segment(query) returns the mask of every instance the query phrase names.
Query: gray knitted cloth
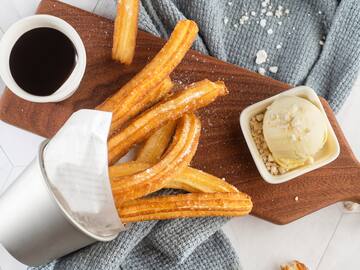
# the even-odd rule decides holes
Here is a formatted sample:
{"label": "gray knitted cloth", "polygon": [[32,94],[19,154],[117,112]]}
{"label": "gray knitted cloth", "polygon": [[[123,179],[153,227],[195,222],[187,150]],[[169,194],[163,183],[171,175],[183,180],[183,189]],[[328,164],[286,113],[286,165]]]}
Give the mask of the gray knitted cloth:
{"label": "gray knitted cloth", "polygon": [[[142,6],[140,20],[140,28],[159,36],[168,37],[178,20],[186,18],[192,19],[198,23],[200,31],[194,49],[257,72],[260,67],[267,69],[265,75],[294,85],[305,84],[315,89],[318,94],[326,98],[335,112],[339,110],[348,95],[360,65],[360,0],[281,0],[216,0],[142,0]],[[255,63],[256,53],[263,48],[268,53],[268,61],[260,66]],[[278,70],[276,74],[269,71],[269,66],[277,66]],[[277,11],[279,6],[283,7],[282,11]],[[323,46],[319,43],[325,42]]]}
{"label": "gray knitted cloth", "polygon": [[[200,30],[199,37],[194,46],[197,50],[217,57],[223,60],[257,71],[261,68],[265,68],[265,75],[293,84],[305,84],[312,87],[329,101],[335,112],[340,108],[349,93],[360,64],[360,2],[356,0],[274,0],[270,1],[262,0],[142,0],[140,23],[140,28],[159,36],[168,37],[178,20],[185,18],[193,19],[198,23]],[[236,255],[220,228],[227,220],[223,218],[200,218],[155,222],[145,222],[134,224],[128,231],[121,233],[117,239],[109,243],[98,243],[38,269],[71,270],[83,269],[100,270],[123,269],[207,269],[241,269]],[[262,64],[255,64],[256,53],[262,49],[268,53],[268,61]],[[274,73],[270,71],[270,67],[278,67],[278,71]]]}

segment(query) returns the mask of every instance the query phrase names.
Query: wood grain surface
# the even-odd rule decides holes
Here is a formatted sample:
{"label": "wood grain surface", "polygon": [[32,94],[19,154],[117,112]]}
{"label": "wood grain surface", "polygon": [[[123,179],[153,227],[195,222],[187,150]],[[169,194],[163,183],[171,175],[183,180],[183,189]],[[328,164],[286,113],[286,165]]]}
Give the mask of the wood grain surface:
{"label": "wood grain surface", "polygon": [[[172,75],[172,79],[179,83],[186,84],[206,78],[213,80],[224,80],[231,93],[199,112],[202,120],[203,128],[200,145],[192,165],[223,178],[252,196],[254,203],[253,215],[280,224],[285,224],[338,201],[345,200],[360,201],[360,167],[349,146],[328,104],[323,100],[324,107],[338,137],[342,153],[337,160],[326,166],[285,183],[276,185],[267,184],[260,176],[255,166],[240,129],[239,120],[240,112],[247,106],[290,88],[292,86],[196,52],[191,50]],[[38,13],[55,15],[69,22],[79,33],[85,44],[88,59],[85,76],[77,92],[70,98],[60,103],[44,104],[36,104],[19,99],[7,89],[0,100],[0,117],[3,121],[46,137],[52,137],[73,112],[82,108],[93,108],[110,95],[115,92],[145,65],[160,49],[164,42],[160,39],[140,31],[138,37],[135,59],[132,65],[126,66],[115,63],[111,59],[112,32],[113,22],[101,17],[53,0],[43,0],[38,9]],[[300,199],[295,202],[295,196]]]}

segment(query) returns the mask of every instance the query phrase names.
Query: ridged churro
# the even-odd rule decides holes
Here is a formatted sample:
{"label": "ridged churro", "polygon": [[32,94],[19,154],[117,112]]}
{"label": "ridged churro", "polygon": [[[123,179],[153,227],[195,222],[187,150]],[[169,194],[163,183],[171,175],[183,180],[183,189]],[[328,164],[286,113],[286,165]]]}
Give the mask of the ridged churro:
{"label": "ridged churro", "polygon": [[226,192],[238,192],[237,188],[230,184],[224,180],[212,175],[197,169],[189,167],[186,167],[180,174],[170,179],[166,182],[164,187],[167,188],[180,189],[185,190],[189,192],[201,192],[205,193]]}
{"label": "ridged churro", "polygon": [[151,163],[155,163],[160,160],[163,153],[164,153],[170,142],[176,126],[176,121],[171,121],[156,131],[148,138],[138,151],[136,161],[143,162]]}
{"label": "ridged churro", "polygon": [[129,176],[136,173],[143,171],[144,171],[149,168],[155,164],[150,163],[134,161],[131,161],[127,162],[114,165],[109,167],[109,175],[110,179],[118,179],[124,176]]}
{"label": "ridged churro", "polygon": [[234,193],[212,193],[208,194],[204,193],[194,193],[162,196],[140,199],[126,202],[117,207],[119,215],[123,222],[133,222],[151,220],[157,220],[179,218],[214,216],[240,216],[248,214],[252,208],[252,202],[250,197],[244,193],[238,192]]}
{"label": "ridged churro", "polygon": [[[145,142],[138,152],[136,162],[131,162],[128,167],[126,164],[122,164],[120,168],[110,170],[110,177],[120,173],[129,172],[129,168],[130,166],[134,174],[137,166],[138,171],[145,170],[160,159],[161,156],[167,148],[172,136],[175,126],[174,122],[169,122],[168,124],[162,127],[151,135]],[[188,167],[183,170],[181,174],[175,175],[164,184],[164,188],[182,189],[191,192],[202,192],[206,193],[221,192],[237,192],[238,190],[233,186],[224,180],[199,170],[189,167]]]}
{"label": "ridged churro", "polygon": [[144,171],[128,176],[116,177],[111,179],[112,191],[118,205],[124,202],[144,196],[161,189],[166,181],[174,175],[181,172],[190,162],[196,151],[200,134],[201,124],[198,118],[193,114],[186,114],[179,120],[173,140],[167,151],[159,162]]}
{"label": "ridged churro", "polygon": [[153,93],[149,93],[145,98],[145,99],[148,104],[148,106],[143,106],[141,110],[138,110],[139,112],[150,107],[160,101],[168,95],[171,90],[174,86],[174,84],[171,79],[170,77],[167,77],[155,87]]}
{"label": "ridged churro", "polygon": [[[228,183],[226,181],[200,170],[189,167],[185,167],[181,173],[173,175],[174,176],[168,178],[163,184],[162,188],[168,188],[179,189],[191,192],[216,193],[217,192],[239,192],[235,187]],[[117,179],[124,176],[128,176],[139,172],[144,171],[152,166],[152,163],[147,163],[135,161],[124,163],[118,165],[110,166],[109,171],[110,179]]]}
{"label": "ridged churro", "polygon": [[115,60],[128,65],[131,64],[135,53],[136,41],[138,25],[139,0],[119,0],[117,7],[117,15],[115,20],[113,37],[112,58]]}
{"label": "ridged churro", "polygon": [[[133,117],[149,108],[163,99],[168,96],[169,93],[174,86],[173,82],[171,81],[170,77],[168,77],[159,84],[146,95],[141,102],[138,103],[133,105],[124,116],[124,120],[128,121],[129,120]],[[118,130],[110,130],[110,134],[109,135],[110,137],[115,135]]]}
{"label": "ridged churro", "polygon": [[218,97],[227,94],[227,90],[224,83],[220,81],[216,82],[212,82],[208,80],[204,80],[193,84],[192,84],[180,92],[172,96],[163,102],[159,103],[130,122],[129,125],[117,134],[109,139],[108,145],[109,159],[109,164],[112,165],[128,152],[132,145],[141,142],[153,132],[171,120],[176,120],[186,113],[194,111],[211,103]]}
{"label": "ridged churro", "polygon": [[124,86],[120,90],[97,107],[97,109],[105,111],[113,112],[113,117],[111,127],[111,133],[117,130],[135,114],[129,116],[129,112],[135,105],[142,104],[145,108],[149,101],[144,101],[144,98],[158,85],[167,78],[170,74],[181,61],[191,46],[196,37],[198,30],[196,23],[190,20],[183,20],[178,22],[168,41],[155,57],[136,75]]}

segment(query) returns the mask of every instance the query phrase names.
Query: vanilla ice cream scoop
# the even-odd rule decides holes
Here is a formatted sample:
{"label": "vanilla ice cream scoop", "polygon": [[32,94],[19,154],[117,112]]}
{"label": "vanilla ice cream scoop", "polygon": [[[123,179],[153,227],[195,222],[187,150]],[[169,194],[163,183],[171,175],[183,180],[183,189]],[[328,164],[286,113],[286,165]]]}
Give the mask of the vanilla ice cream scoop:
{"label": "vanilla ice cream scoop", "polygon": [[324,145],[327,139],[328,130],[325,117],[318,107],[306,99],[294,96],[283,96],[274,101],[267,109],[264,117],[263,126],[263,132],[266,144],[272,153],[274,160],[285,169],[289,170],[314,162],[314,156]]}

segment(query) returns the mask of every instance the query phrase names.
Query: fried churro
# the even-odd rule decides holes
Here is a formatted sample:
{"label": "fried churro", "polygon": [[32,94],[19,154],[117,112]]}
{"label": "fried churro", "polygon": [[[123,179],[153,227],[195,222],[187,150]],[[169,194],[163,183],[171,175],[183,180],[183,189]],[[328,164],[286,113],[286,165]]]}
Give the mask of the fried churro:
{"label": "fried churro", "polygon": [[136,173],[143,171],[144,171],[152,166],[153,164],[148,163],[144,162],[133,161],[129,161],[129,162],[117,164],[109,167],[109,175],[110,179],[118,179],[124,176],[129,176]]}
{"label": "fried churro", "polygon": [[148,138],[138,151],[136,161],[143,162],[151,163],[155,163],[160,160],[163,153],[164,153],[170,142],[176,126],[176,121],[171,121],[156,131]]}
{"label": "fried churro", "polygon": [[123,222],[133,222],[151,220],[157,220],[178,218],[193,217],[218,216],[240,216],[248,214],[252,208],[252,203],[251,199],[247,194],[239,192],[234,193],[212,193],[208,194],[204,193],[195,193],[161,196],[134,200],[126,202],[117,207],[120,216]]}
{"label": "fried churro", "polygon": [[208,80],[204,80],[199,82],[192,84],[184,90],[172,96],[163,102],[159,103],[130,122],[129,125],[117,134],[109,139],[108,145],[109,159],[109,164],[112,165],[125,154],[126,154],[133,145],[141,142],[149,136],[153,132],[171,120],[176,120],[186,113],[194,111],[199,108],[203,107],[214,101],[218,97],[227,94],[227,90],[224,83],[220,81],[216,82],[212,82]]}
{"label": "fried churro", "polygon": [[[179,189],[184,190],[190,192],[201,192],[205,193],[226,192],[238,192],[237,188],[226,182],[226,181],[207,173],[200,170],[189,167],[187,167],[182,170],[182,172],[174,175],[165,181],[162,188],[168,188]],[[152,166],[153,164],[135,161],[130,162],[124,163],[118,165],[110,166],[109,171],[110,179],[117,179],[124,176],[128,176],[139,172],[144,171]]]}
{"label": "fried churro", "polygon": [[156,88],[161,82],[165,80],[181,61],[191,46],[197,34],[198,30],[196,23],[190,20],[183,20],[178,22],[168,41],[155,57],[136,75],[124,86],[120,90],[97,107],[97,109],[105,111],[113,112],[113,117],[111,127],[111,133],[117,130],[133,116],[140,112],[143,109],[138,109],[138,112],[133,111],[130,115],[129,110],[130,112],[134,106],[142,107],[146,107],[150,101],[147,101],[143,98]]}
{"label": "fried churro", "polygon": [[[191,192],[202,192],[206,193],[221,192],[237,192],[238,190],[233,186],[224,180],[199,170],[187,166],[182,173],[174,176],[166,182],[164,188],[182,189]],[[136,162],[132,162],[129,166],[124,165],[123,168],[117,168],[109,175],[114,175],[117,173],[124,173],[124,171],[130,171],[126,168],[130,166],[134,169],[137,165],[139,171],[147,168],[151,166],[150,164],[157,162],[168,146],[171,139],[174,128],[174,122],[171,122],[166,125],[155,132],[149,137],[140,149],[137,156]]]}
{"label": "fried churro", "polygon": [[[174,86],[173,82],[171,81],[170,77],[167,77],[166,79],[159,84],[153,89],[143,98],[142,102],[140,102],[129,108],[128,112],[124,116],[124,120],[128,121],[129,120],[134,116],[144,111],[160,101],[166,97]],[[109,135],[110,137],[115,135],[118,130],[110,130],[110,134]]]}
{"label": "fried churro", "polygon": [[174,84],[171,79],[170,77],[167,77],[155,87],[155,91],[154,91],[145,97],[148,104],[148,106],[143,106],[142,109],[137,110],[137,111],[141,112],[140,111],[148,108],[160,101],[168,95],[170,91],[174,86]]}
{"label": "fried churro", "polygon": [[116,199],[117,205],[130,200],[145,196],[162,188],[165,182],[174,175],[181,172],[189,163],[196,151],[200,134],[201,124],[198,118],[193,114],[186,114],[179,120],[173,140],[167,151],[159,162],[144,171],[139,172],[129,176],[115,177],[111,180],[113,194]]}
{"label": "fried churro", "polygon": [[224,180],[212,175],[197,169],[189,167],[186,167],[180,174],[175,176],[165,183],[165,188],[181,189],[190,192],[201,192],[205,193],[226,192],[238,192],[237,188],[230,184]]}
{"label": "fried churro", "polygon": [[137,31],[138,27],[139,0],[119,0],[117,7],[117,15],[115,20],[113,37],[112,58],[115,60],[128,65],[132,63],[135,52]]}

